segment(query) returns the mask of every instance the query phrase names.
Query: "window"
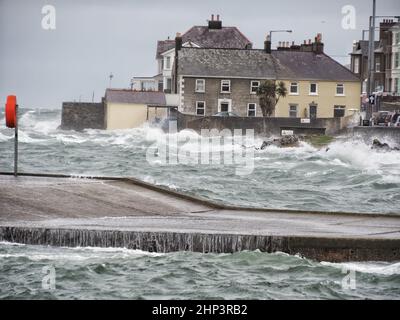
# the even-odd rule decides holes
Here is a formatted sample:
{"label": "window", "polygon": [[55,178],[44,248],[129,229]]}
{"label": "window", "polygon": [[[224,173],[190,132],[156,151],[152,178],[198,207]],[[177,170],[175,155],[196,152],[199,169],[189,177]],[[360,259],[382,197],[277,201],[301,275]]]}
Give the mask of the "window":
{"label": "window", "polygon": [[204,93],[205,91],[205,80],[203,79],[196,79],[195,92],[197,92]]}
{"label": "window", "polygon": [[344,96],[344,84],[337,84],[336,89],[336,95],[339,96]]}
{"label": "window", "polygon": [[310,86],[310,90],[309,94],[312,95],[318,95],[318,91],[317,84],[315,83],[311,83]]}
{"label": "window", "polygon": [[196,113],[197,115],[201,115],[204,116],[205,114],[205,102],[203,101],[197,101],[196,104]]}
{"label": "window", "polygon": [[375,66],[375,70],[376,72],[380,72],[381,70],[381,61],[380,57],[376,57]]}
{"label": "window", "polygon": [[247,116],[250,117],[255,117],[256,115],[256,104],[254,103],[249,103],[248,106]]}
{"label": "window", "polygon": [[400,44],[400,32],[397,32],[395,38],[396,41],[395,44]]}
{"label": "window", "polygon": [[256,94],[260,85],[260,81],[251,81],[251,86],[250,90],[251,94]]}
{"label": "window", "polygon": [[394,92],[396,93],[400,93],[399,80],[399,78],[395,78],[394,81]]}
{"label": "window", "polygon": [[298,83],[294,82],[292,84],[291,82],[290,89],[290,94],[295,95],[299,94],[298,89]]}
{"label": "window", "polygon": [[345,115],[345,106],[334,106],[334,117],[336,118],[340,117],[344,117]]}
{"label": "window", "polygon": [[399,68],[400,62],[400,53],[396,52],[398,53],[395,53],[394,58],[394,68]]}
{"label": "window", "polygon": [[354,73],[358,73],[360,72],[359,67],[360,67],[359,62],[360,61],[358,57],[354,58],[354,66],[353,71]]}
{"label": "window", "polygon": [[289,105],[289,117],[293,118],[297,118],[298,117],[297,114],[298,106],[296,105]]}
{"label": "window", "polygon": [[224,93],[230,93],[231,89],[230,86],[231,88],[231,81],[229,80],[222,80],[221,83],[221,92]]}
{"label": "window", "polygon": [[167,70],[171,69],[171,57],[166,57],[166,60],[165,65],[166,69],[169,69]]}

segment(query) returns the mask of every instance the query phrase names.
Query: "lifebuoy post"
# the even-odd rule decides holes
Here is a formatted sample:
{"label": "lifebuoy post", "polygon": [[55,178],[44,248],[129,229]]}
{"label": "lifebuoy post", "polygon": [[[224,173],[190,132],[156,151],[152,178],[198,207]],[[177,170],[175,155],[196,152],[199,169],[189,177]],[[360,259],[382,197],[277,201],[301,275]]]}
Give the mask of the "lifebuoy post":
{"label": "lifebuoy post", "polygon": [[9,95],[6,102],[5,109],[5,114],[6,126],[10,128],[14,128],[15,130],[14,157],[14,176],[17,177],[18,175],[18,109],[17,100],[15,95]]}

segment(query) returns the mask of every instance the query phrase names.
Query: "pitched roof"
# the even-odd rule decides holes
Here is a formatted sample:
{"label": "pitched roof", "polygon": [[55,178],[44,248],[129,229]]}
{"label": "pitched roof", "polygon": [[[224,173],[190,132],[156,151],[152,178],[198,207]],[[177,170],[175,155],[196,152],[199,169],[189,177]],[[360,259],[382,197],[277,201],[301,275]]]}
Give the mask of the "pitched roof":
{"label": "pitched roof", "polygon": [[135,91],[123,89],[107,89],[106,91],[105,98],[106,102],[123,103],[139,104],[154,105],[158,105],[162,106],[166,105],[165,93],[161,92],[150,92]]}
{"label": "pitched roof", "polygon": [[[195,43],[204,48],[226,48],[237,49],[252,48],[252,42],[235,27],[223,27],[220,29],[211,29],[207,26],[194,26],[182,35],[183,44],[190,41]],[[175,40],[167,40],[163,41],[158,41],[156,58],[160,58],[162,53],[163,53],[175,47]]]}
{"label": "pitched roof", "polygon": [[277,50],[272,52],[272,54],[277,61],[279,68],[277,71],[278,75],[278,79],[309,80],[323,80],[346,81],[359,81],[359,78],[347,68],[325,54],[316,54],[312,52],[290,51],[283,51]]}
{"label": "pitched roof", "polygon": [[161,54],[175,47],[175,41],[173,40],[165,40],[163,41],[159,41],[157,42],[157,46],[156,59],[157,59],[161,58]]}
{"label": "pitched roof", "polygon": [[312,52],[288,51],[282,51],[276,50],[269,54],[263,50],[247,49],[215,49],[193,48],[183,48],[179,52],[178,74],[192,76],[231,78],[266,79],[315,80],[354,81],[359,81],[358,77],[346,68],[331,58],[324,54],[316,54]]}
{"label": "pitched roof", "polygon": [[274,60],[272,56],[267,54],[262,50],[225,49],[184,48],[179,51],[178,74],[187,75],[211,77],[227,77],[262,78],[275,78],[274,65]]}

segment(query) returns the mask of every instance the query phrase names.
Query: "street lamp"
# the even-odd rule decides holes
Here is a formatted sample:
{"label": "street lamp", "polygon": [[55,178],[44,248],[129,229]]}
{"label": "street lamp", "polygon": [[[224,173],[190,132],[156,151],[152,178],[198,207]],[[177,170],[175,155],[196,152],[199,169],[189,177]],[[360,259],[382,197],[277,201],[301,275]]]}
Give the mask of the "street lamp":
{"label": "street lamp", "polygon": [[294,31],[290,30],[272,30],[273,31],[270,31],[269,35],[269,39],[271,42],[272,45],[272,33],[284,32],[288,33],[292,33]]}

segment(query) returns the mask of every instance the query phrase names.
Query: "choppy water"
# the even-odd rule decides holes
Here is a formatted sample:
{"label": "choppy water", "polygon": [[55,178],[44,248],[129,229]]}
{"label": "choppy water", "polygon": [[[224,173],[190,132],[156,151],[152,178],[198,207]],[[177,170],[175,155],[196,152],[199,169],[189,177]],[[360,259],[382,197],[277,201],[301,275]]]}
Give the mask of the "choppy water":
{"label": "choppy water", "polygon": [[[161,142],[167,136],[158,129],[147,127],[109,132],[94,130],[80,132],[56,130],[60,123],[60,112],[48,110],[23,110],[20,122],[20,170],[27,172],[63,173],[80,175],[133,176],[147,181],[229,204],[266,207],[387,213],[400,211],[400,153],[382,153],[371,150],[369,145],[360,140],[342,138],[329,146],[330,150],[318,149],[304,143],[298,148],[281,149],[274,147],[255,151],[255,171],[247,176],[235,175],[236,167],[231,165],[175,165],[151,164],[146,161],[146,152],[155,141],[147,141],[146,136]],[[233,254],[209,254],[187,253],[153,254],[125,249],[57,248],[0,243],[0,299],[56,298],[61,299],[133,299],[285,299],[400,299],[400,263],[358,263],[342,264],[320,263],[283,254],[269,254],[258,252],[245,252]],[[4,113],[0,113],[0,171],[13,171],[13,131],[4,127]],[[54,267],[56,274],[56,291],[42,289],[43,267]],[[355,271],[356,290],[347,289],[342,286],[344,268]],[[201,141],[191,140],[185,147],[200,154],[204,151]],[[240,145],[232,145],[224,148],[243,149]],[[258,139],[254,144],[260,146],[263,139]],[[214,147],[215,152],[224,147]]]}
{"label": "choppy water", "polygon": [[[60,110],[24,110],[20,122],[20,170],[27,172],[42,172],[92,175],[133,176],[155,184],[159,184],[217,201],[237,205],[303,209],[352,211],[384,213],[391,212],[400,212],[400,152],[379,152],[371,150],[370,145],[355,139],[341,139],[331,144],[328,151],[315,148],[303,142],[301,147],[282,149],[272,146],[263,151],[255,150],[255,167],[252,174],[245,176],[235,175],[237,165],[164,165],[160,163],[151,164],[146,161],[146,152],[154,142],[146,140],[146,136],[161,142],[167,135],[158,129],[146,127],[129,130],[119,130],[110,132],[95,130],[88,130],[81,132],[56,130],[61,121]],[[4,112],[0,116],[0,171],[13,171],[13,131],[4,126]],[[201,139],[197,142],[193,140],[186,144],[186,149],[202,153]],[[263,139],[257,139],[255,145],[260,146]],[[231,145],[232,149],[241,149],[240,145]],[[222,147],[212,147],[218,152]],[[397,142],[387,141],[393,145]]]}
{"label": "choppy water", "polygon": [[[271,254],[257,252],[244,252],[232,254],[203,254],[183,252],[179,253],[157,254],[125,249],[74,248],[58,248],[0,243],[0,299],[400,299],[400,263],[347,263],[343,264],[321,263],[281,253]],[[50,269],[55,271],[55,290],[50,290],[48,285],[53,282],[44,277],[50,274]],[[348,274],[354,274],[354,282],[343,280]],[[350,287],[353,282],[355,287]]]}

